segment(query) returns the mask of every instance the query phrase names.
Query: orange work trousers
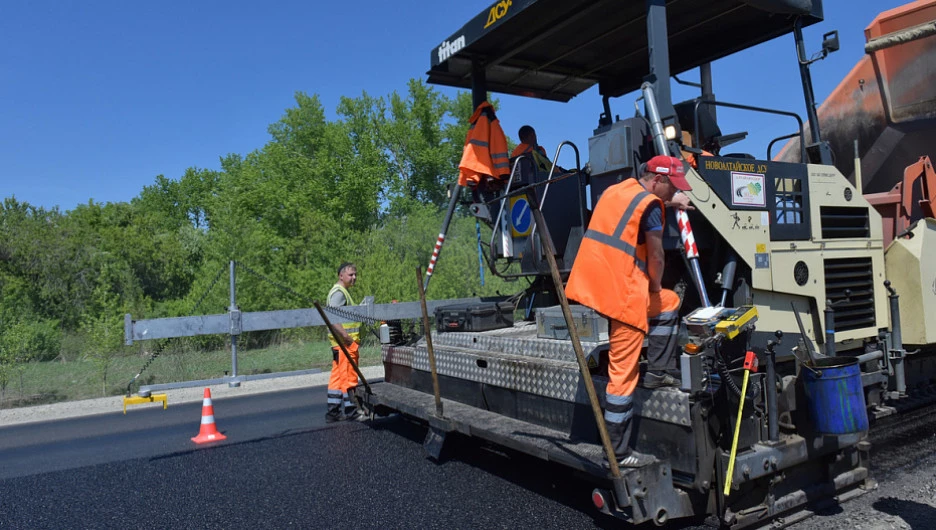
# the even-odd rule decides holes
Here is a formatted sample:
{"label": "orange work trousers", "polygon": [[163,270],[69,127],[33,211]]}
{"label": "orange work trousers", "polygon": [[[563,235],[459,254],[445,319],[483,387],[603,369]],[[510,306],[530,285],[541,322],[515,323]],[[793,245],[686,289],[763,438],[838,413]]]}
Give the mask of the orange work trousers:
{"label": "orange work trousers", "polygon": [[[353,367],[341,350],[339,346],[332,346],[333,352],[337,349],[337,360],[333,360],[331,373],[328,385],[328,391],[339,391],[344,393],[358,385],[358,377]],[[359,346],[357,342],[353,342],[352,344],[345,347],[356,364],[359,362]]]}
{"label": "orange work trousers", "polygon": [[[610,324],[609,381],[606,391],[608,395],[621,396],[631,396],[634,392],[638,383],[640,356],[646,334],[641,330],[611,318]],[[649,293],[647,310],[648,320],[654,319],[664,313],[677,311],[680,304],[679,296],[673,291],[664,289],[656,293]],[[654,330],[651,326],[648,332],[652,334]]]}

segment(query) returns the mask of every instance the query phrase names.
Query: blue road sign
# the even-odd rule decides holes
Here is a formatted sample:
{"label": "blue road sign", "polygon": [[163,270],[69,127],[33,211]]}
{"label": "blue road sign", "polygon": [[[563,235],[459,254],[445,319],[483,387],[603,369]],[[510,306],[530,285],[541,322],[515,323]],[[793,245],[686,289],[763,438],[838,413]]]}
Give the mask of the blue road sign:
{"label": "blue road sign", "polygon": [[529,235],[532,225],[532,213],[525,197],[517,197],[511,199],[510,215],[511,219],[513,235],[516,237]]}

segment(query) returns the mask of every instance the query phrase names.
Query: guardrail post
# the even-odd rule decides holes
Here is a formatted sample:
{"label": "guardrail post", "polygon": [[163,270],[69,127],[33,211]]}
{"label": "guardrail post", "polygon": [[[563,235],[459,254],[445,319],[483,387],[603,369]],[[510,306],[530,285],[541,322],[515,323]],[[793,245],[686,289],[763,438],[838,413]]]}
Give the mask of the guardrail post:
{"label": "guardrail post", "polygon": [[241,327],[241,317],[240,312],[236,304],[236,283],[235,260],[230,260],[230,281],[229,285],[230,301],[229,311],[231,320],[231,333],[230,337],[231,341],[232,369],[231,375],[232,379],[229,383],[229,387],[234,388],[240,386],[240,382],[236,380],[237,376],[237,338],[240,333]]}

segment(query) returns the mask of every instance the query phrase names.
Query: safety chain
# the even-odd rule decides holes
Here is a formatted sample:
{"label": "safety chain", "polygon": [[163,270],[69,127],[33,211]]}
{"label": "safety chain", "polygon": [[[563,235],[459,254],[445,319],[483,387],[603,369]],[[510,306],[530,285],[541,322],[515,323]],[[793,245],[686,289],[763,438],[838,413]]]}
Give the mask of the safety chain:
{"label": "safety chain", "polygon": [[[248,266],[240,262],[235,262],[235,266],[243,268],[244,270],[262,280],[312,305],[315,301],[300,293],[252,269]],[[323,309],[328,312],[351,320],[370,323],[378,326],[382,321],[347,309],[347,306],[341,308],[324,305]]]}
{"label": "safety chain", "polygon": [[196,303],[193,307],[192,312],[193,314],[198,311],[198,310],[201,305],[211,292],[219,280],[226,268],[227,267],[222,267],[218,272],[212,281],[207,289],[201,297]]}
{"label": "safety chain", "polygon": [[165,342],[163,341],[159,341],[149,359],[144,364],[138,373],[130,381],[127,386],[127,397],[131,396],[133,385],[148,367],[149,365],[159,357],[163,350]]}
{"label": "safety chain", "polygon": [[[143,373],[149,366],[153,362],[159,357],[165,348],[167,341],[161,340],[157,342],[152,354],[140,370],[131,380],[127,386],[127,397],[131,396],[133,384],[140,378]],[[206,290],[193,307],[191,313],[196,313],[201,305],[207,298],[220,278],[226,267],[222,267],[216,275]]]}

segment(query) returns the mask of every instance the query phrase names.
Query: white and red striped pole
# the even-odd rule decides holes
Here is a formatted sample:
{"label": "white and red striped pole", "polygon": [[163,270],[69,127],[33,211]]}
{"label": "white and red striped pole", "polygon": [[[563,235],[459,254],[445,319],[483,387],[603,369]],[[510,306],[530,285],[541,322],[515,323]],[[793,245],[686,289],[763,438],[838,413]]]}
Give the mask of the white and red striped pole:
{"label": "white and red striped pole", "polygon": [[681,238],[683,243],[685,252],[690,264],[690,271],[704,307],[711,307],[711,303],[707,294],[702,278],[701,269],[699,263],[699,254],[687,213],[685,210],[677,210],[676,215]]}
{"label": "white and red striped pole", "polygon": [[457,201],[460,193],[463,186],[459,185],[455,185],[452,194],[450,202],[441,230],[434,247],[430,261],[426,271],[423,286],[424,291],[428,290],[429,283],[440,254],[452,216],[457,205]]}
{"label": "white and red striped pole", "polygon": [[432,274],[440,252],[440,250],[444,242],[446,235],[443,231],[438,236],[434,249],[431,256],[430,262],[427,269],[426,277],[426,283],[428,283],[428,279]]}

